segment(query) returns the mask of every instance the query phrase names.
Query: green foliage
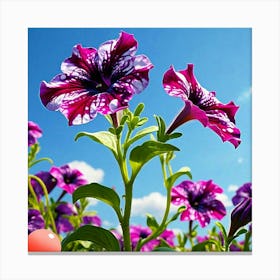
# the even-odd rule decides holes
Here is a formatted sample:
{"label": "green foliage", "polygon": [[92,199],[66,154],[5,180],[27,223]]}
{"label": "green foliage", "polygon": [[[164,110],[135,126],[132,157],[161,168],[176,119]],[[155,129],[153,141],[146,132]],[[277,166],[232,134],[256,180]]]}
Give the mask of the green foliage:
{"label": "green foliage", "polygon": [[132,168],[132,172],[135,177],[136,175],[145,164],[154,157],[158,155],[160,155],[170,151],[178,151],[180,150],[176,147],[172,145],[159,142],[151,140],[145,142],[141,145],[136,147],[131,151],[129,160]]}
{"label": "green foliage", "polygon": [[168,134],[166,132],[166,125],[164,121],[160,116],[154,115],[158,124],[158,129],[159,127],[157,134],[157,140],[160,142],[167,142],[169,140],[181,137],[182,135],[182,133],[174,132],[176,133]]}
{"label": "green foliage", "polygon": [[108,148],[115,154],[117,153],[117,148],[116,144],[117,140],[116,135],[108,131],[102,131],[98,132],[92,133],[85,132],[81,132],[76,135],[75,140],[75,141],[84,136],[88,137],[92,140],[98,143],[102,144]]}
{"label": "green foliage", "polygon": [[192,175],[190,171],[190,168],[188,167],[182,167],[182,168],[169,177],[167,178],[166,183],[167,188],[171,188],[174,184],[176,180],[180,177],[184,175],[186,175],[191,179],[192,179]]}
{"label": "green foliage", "polygon": [[115,210],[118,215],[120,215],[120,199],[117,193],[112,189],[104,186],[97,183],[92,183],[87,185],[81,186],[74,191],[73,196],[73,203],[82,198],[86,198],[91,197],[100,200],[109,205]]}
{"label": "green foliage", "polygon": [[147,218],[146,222],[148,227],[150,227],[152,231],[156,231],[154,230],[158,229],[159,225],[155,218],[155,217],[150,214],[146,214]]}
{"label": "green foliage", "polygon": [[115,236],[109,231],[103,228],[90,225],[86,225],[79,228],[75,231],[70,234],[62,240],[62,251],[67,251],[67,245],[71,242],[79,240],[86,241],[90,241],[94,243],[94,245],[104,249],[108,251],[120,251],[120,248],[119,243]]}

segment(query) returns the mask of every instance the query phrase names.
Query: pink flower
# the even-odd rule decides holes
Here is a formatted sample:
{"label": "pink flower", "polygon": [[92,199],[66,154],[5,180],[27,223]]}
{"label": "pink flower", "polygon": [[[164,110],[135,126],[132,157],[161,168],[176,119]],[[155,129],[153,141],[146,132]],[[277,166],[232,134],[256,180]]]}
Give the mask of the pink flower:
{"label": "pink flower", "polygon": [[169,134],[179,126],[188,121],[196,119],[202,123],[205,127],[209,127],[221,137],[222,141],[228,141],[236,147],[240,144],[240,131],[235,125],[235,114],[239,107],[235,105],[232,101],[227,104],[221,103],[216,97],[213,91],[210,92],[202,87],[198,82],[193,73],[193,64],[188,64],[187,69],[176,72],[172,66],[165,72],[163,79],[163,85],[165,90],[169,95],[181,98],[184,101],[185,105],[183,109],[174,120],[167,131]]}
{"label": "pink flower", "polygon": [[88,183],[87,179],[84,176],[79,170],[70,168],[70,166],[68,165],[63,165],[65,166],[57,167],[52,167],[50,171],[50,173],[57,181],[57,186],[61,188],[66,191],[66,192],[71,194],[80,186]]}

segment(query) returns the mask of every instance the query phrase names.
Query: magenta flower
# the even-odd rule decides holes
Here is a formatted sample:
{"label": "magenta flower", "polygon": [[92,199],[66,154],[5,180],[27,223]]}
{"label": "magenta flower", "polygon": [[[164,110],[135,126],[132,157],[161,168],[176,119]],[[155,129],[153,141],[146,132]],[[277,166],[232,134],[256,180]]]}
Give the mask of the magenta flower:
{"label": "magenta flower", "polygon": [[[41,179],[44,183],[49,193],[53,190],[56,185],[57,181],[49,172],[42,171],[36,174],[35,175],[35,176]],[[36,179],[31,179],[31,184],[38,198],[40,198],[45,195],[44,194],[44,193],[41,186]]]}
{"label": "magenta flower", "polygon": [[[139,240],[147,237],[152,233],[151,229],[147,227],[143,227],[139,225],[137,226],[133,225],[131,226],[130,227],[130,236],[133,250],[135,249]],[[158,240],[151,240],[142,246],[141,251],[146,252],[152,251],[154,248],[160,244],[160,241]]]}
{"label": "magenta flower", "polygon": [[28,234],[36,230],[45,228],[45,222],[43,217],[39,211],[35,209],[28,209]]}
{"label": "magenta flower", "polygon": [[196,220],[200,223],[201,227],[204,227],[210,223],[210,219],[212,218],[221,220],[226,214],[226,209],[222,202],[216,199],[216,194],[223,192],[222,188],[212,182],[212,180],[207,181],[203,181],[193,182],[187,180],[172,188],[171,195],[171,202],[176,205],[183,205],[187,208],[182,212],[181,217],[181,221],[192,221]]}
{"label": "magenta flower", "polygon": [[48,83],[44,81],[41,83],[40,92],[41,101],[49,110],[60,111],[68,120],[69,125],[76,125],[86,123],[90,121],[96,117],[97,113],[104,114],[111,114],[128,107],[128,103],[134,95],[144,90],[147,86],[149,81],[148,72],[153,66],[148,58],[143,55],[135,55],[137,48],[137,42],[132,34],[121,32],[119,39],[110,40],[103,43],[98,49],[92,48],[86,48],[79,45],[74,46],[72,56],[64,61],[61,66],[62,73],[56,76]]}
{"label": "magenta flower", "polygon": [[159,239],[162,239],[171,247],[175,246],[174,239],[176,237],[174,232],[172,230],[166,229],[166,231],[165,229],[159,237]]}
{"label": "magenta flower", "polygon": [[35,123],[31,121],[28,121],[28,146],[30,146],[36,143],[38,138],[40,138],[42,135],[42,131],[40,127]]}
{"label": "magenta flower", "polygon": [[215,92],[210,92],[203,88],[198,82],[193,73],[193,64],[188,64],[187,69],[176,72],[172,66],[165,72],[163,79],[163,85],[165,90],[169,95],[181,98],[186,103],[183,109],[174,120],[167,131],[169,134],[179,126],[188,121],[196,119],[202,123],[205,127],[209,127],[221,137],[222,141],[228,141],[236,147],[240,144],[240,131],[235,125],[235,115],[239,107],[235,105],[232,101],[227,104],[221,103],[215,96]]}
{"label": "magenta flower", "polygon": [[57,167],[53,167],[51,168],[50,173],[57,181],[57,186],[61,188],[66,191],[66,192],[71,194],[80,186],[88,183],[88,182],[84,176],[80,171],[76,169],[72,169],[69,165],[63,165],[65,166]]}

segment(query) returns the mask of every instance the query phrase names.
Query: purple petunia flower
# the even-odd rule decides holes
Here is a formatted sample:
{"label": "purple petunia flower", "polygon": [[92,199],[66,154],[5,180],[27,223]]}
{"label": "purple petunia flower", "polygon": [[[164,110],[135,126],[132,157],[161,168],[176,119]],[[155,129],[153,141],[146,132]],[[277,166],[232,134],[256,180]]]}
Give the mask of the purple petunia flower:
{"label": "purple petunia flower", "polygon": [[92,225],[100,227],[102,223],[101,218],[96,215],[92,216],[86,215],[87,216],[83,216],[83,221],[82,225],[88,224],[92,224]]}
{"label": "purple petunia flower", "polygon": [[239,107],[232,102],[225,104],[221,103],[215,96],[215,92],[209,92],[200,85],[193,73],[193,64],[188,64],[187,69],[176,72],[172,66],[165,72],[163,79],[163,85],[165,90],[169,95],[181,98],[186,103],[183,109],[174,120],[167,131],[167,133],[171,133],[173,131],[179,126],[188,121],[196,119],[202,123],[205,127],[207,126],[219,135],[223,141],[228,141],[236,147],[240,144],[240,131],[235,125],[235,115]]}
{"label": "purple petunia flower", "polygon": [[88,183],[88,182],[84,176],[80,171],[76,169],[72,169],[69,165],[63,165],[65,166],[57,167],[52,167],[50,171],[51,175],[56,178],[57,182],[57,186],[61,188],[66,191],[66,192],[71,194],[80,186]]}
{"label": "purple petunia flower", "polygon": [[198,220],[201,226],[204,227],[209,224],[211,218],[219,219],[220,220],[226,215],[226,211],[225,207],[222,202],[216,199],[216,194],[223,192],[222,188],[212,182],[212,180],[207,181],[203,181],[193,182],[187,180],[172,188],[171,195],[171,200],[173,204],[178,205],[185,205],[186,209],[182,212],[181,217],[182,221]]}
{"label": "purple petunia flower", "polygon": [[166,229],[166,231],[165,229],[159,237],[159,239],[161,239],[165,240],[166,243],[171,247],[175,246],[174,239],[176,236],[174,232],[172,230]]}
{"label": "purple petunia flower", "polygon": [[243,184],[236,192],[235,196],[232,199],[233,205],[235,206],[239,203],[246,198],[252,198],[252,186],[251,182],[250,182]]}
{"label": "purple petunia flower", "polygon": [[62,73],[55,76],[49,83],[42,81],[40,88],[40,97],[43,104],[47,109],[61,112],[68,120],[69,125],[76,125],[86,123],[90,121],[96,117],[97,113],[106,114],[111,114],[128,107],[128,103],[134,95],[144,90],[147,86],[149,81],[148,72],[153,66],[148,58],[143,55],[135,55],[137,48],[137,42],[132,34],[121,32],[119,39],[110,40],[103,43],[98,49],[92,48],[86,48],[79,45],[74,46],[72,56],[66,59],[61,65],[61,69]]}
{"label": "purple petunia flower", "polygon": [[62,202],[64,203],[60,203],[55,209],[56,214],[57,213],[56,219],[55,220],[56,226],[58,233],[62,233],[62,232],[66,233],[71,231],[75,229],[69,220],[69,216],[76,215],[77,215],[77,210],[75,206],[75,205],[72,204],[67,202]]}
{"label": "purple petunia flower", "polygon": [[[133,251],[137,245],[138,241],[147,237],[152,233],[151,229],[147,227],[133,225],[131,226],[130,227],[130,235],[132,246]],[[160,244],[160,241],[158,240],[151,240],[142,246],[141,251],[146,252],[152,251],[154,248]]]}
{"label": "purple petunia flower", "polygon": [[[49,193],[53,190],[57,183],[57,180],[48,172],[42,171],[34,175],[41,179],[44,183]],[[31,184],[38,198],[40,198],[45,195],[44,194],[44,193],[41,186],[36,179],[31,179]]]}
{"label": "purple petunia flower", "polygon": [[231,223],[229,232],[228,236],[233,236],[238,229],[246,225],[252,221],[252,184],[250,183],[246,183],[240,187],[236,192],[236,194],[233,198],[232,200],[235,207],[232,212],[231,215]]}
{"label": "purple petunia flower", "polygon": [[45,228],[45,222],[42,215],[41,215],[40,211],[39,211],[35,209],[28,209],[28,234],[36,230]]}
{"label": "purple petunia flower", "polygon": [[67,216],[73,215],[77,215],[77,210],[74,204],[66,202],[62,202],[64,203],[60,203],[55,209],[56,212],[60,215],[69,215]]}
{"label": "purple petunia flower", "polygon": [[55,222],[57,230],[57,231],[59,234],[62,233],[66,233],[74,230],[74,228],[73,226],[67,217],[65,217],[60,215],[56,218]]}
{"label": "purple petunia flower", "polygon": [[36,143],[38,138],[40,138],[42,135],[42,131],[40,127],[35,123],[31,121],[28,121],[28,146],[30,146]]}

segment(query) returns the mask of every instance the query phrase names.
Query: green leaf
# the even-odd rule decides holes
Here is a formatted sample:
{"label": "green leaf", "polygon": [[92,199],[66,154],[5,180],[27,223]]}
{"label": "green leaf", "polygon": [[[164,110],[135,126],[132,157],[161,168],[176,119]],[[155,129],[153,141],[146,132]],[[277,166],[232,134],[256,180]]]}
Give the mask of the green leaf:
{"label": "green leaf", "polygon": [[120,251],[120,248],[119,243],[115,236],[109,231],[103,228],[90,225],[86,225],[79,228],[75,231],[66,237],[62,240],[62,251],[66,251],[67,249],[67,244],[68,244],[73,241],[80,240],[85,241],[89,241],[93,242],[96,246],[100,246],[108,251]]}
{"label": "green leaf", "polygon": [[75,138],[75,141],[81,137],[87,136],[88,137],[94,141],[98,143],[102,144],[108,148],[115,153],[116,153],[117,148],[116,147],[116,143],[117,139],[115,135],[110,132],[106,131],[102,131],[93,133],[82,132],[78,133]]}
{"label": "green leaf", "polygon": [[228,240],[228,244],[229,244],[235,239],[239,236],[243,234],[247,233],[247,230],[243,228],[239,230],[233,237],[229,237]]}
{"label": "green leaf", "polygon": [[158,127],[156,126],[151,126],[146,128],[145,128],[137,132],[134,137],[129,140],[126,144],[126,147],[129,147],[131,144],[147,135],[158,130]]}
{"label": "green leaf", "polygon": [[167,134],[168,136],[168,140],[178,138],[182,136],[184,134],[177,132],[175,132],[171,134]]}
{"label": "green leaf", "polygon": [[117,213],[118,214],[120,214],[120,199],[117,193],[112,189],[104,186],[97,183],[92,183],[87,185],[81,186],[74,191],[72,195],[73,203],[82,198],[86,198],[90,197],[98,199],[111,206]]}
{"label": "green leaf", "polygon": [[167,223],[167,224],[171,223],[171,222],[176,220],[181,213],[186,209],[186,206],[182,206],[178,208],[177,211],[170,219]]}
{"label": "green leaf", "polygon": [[206,246],[209,245],[213,244],[217,246],[218,251],[220,251],[220,243],[219,245],[218,241],[212,239],[208,239],[210,240],[207,240],[203,242],[197,244],[192,247],[192,251],[206,251]]}
{"label": "green leaf", "polygon": [[170,151],[178,151],[180,150],[176,147],[172,145],[159,142],[151,140],[145,142],[140,146],[138,146],[133,149],[130,154],[130,162],[134,176],[137,174],[144,165],[146,163],[154,157],[158,155],[163,154]]}
{"label": "green leaf", "polygon": [[148,120],[148,118],[146,117],[144,117],[140,119],[139,120],[136,125],[138,127],[143,126]]}
{"label": "green leaf", "polygon": [[134,116],[140,116],[140,115],[144,109],[145,105],[143,103],[139,103],[134,112]]}
{"label": "green leaf", "polygon": [[226,243],[227,241],[227,235],[226,230],[223,225],[219,222],[217,221],[215,224],[218,226],[222,234],[225,241]]}
{"label": "green leaf", "polygon": [[171,188],[174,184],[177,179],[183,175],[187,175],[190,179],[192,179],[192,175],[190,171],[190,168],[188,167],[182,167],[181,169],[169,177],[168,177],[166,181],[168,189],[169,188]]}
{"label": "green leaf", "polygon": [[150,214],[146,214],[147,218],[147,222],[146,220],[148,227],[149,227],[153,230],[152,231],[156,230],[159,226],[158,222],[156,221],[155,217]]}

